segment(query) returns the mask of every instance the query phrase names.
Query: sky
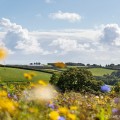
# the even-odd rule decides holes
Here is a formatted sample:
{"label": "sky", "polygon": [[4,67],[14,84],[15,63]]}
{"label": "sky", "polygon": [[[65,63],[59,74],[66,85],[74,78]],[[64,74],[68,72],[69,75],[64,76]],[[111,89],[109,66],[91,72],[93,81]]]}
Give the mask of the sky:
{"label": "sky", "polygon": [[[102,65],[114,63],[115,64],[120,64],[120,14],[120,10],[119,6],[120,2],[119,0],[0,0],[0,47],[4,47],[8,50],[9,54],[4,63],[9,64],[28,64],[32,62],[40,62],[44,64],[52,62],[78,62],[86,64],[88,63],[93,64],[102,64]],[[0,62],[3,63],[3,61]]]}

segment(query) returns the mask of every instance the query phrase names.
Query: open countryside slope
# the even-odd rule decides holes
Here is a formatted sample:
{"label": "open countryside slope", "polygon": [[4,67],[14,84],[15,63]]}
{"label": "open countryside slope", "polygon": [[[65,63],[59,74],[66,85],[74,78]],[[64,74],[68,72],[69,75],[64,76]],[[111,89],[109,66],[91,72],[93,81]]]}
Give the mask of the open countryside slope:
{"label": "open countryside slope", "polygon": [[11,82],[9,81],[13,82],[11,81],[15,82],[19,81],[20,82],[24,82],[29,81],[25,78],[24,77],[24,73],[32,72],[36,73],[36,76],[32,78],[34,79],[32,81],[42,80],[49,81],[49,80],[51,76],[51,74],[40,72],[28,70],[13,68],[9,68],[5,67],[4,69],[4,67],[0,67],[0,80],[3,81],[7,81]]}
{"label": "open countryside slope", "polygon": [[91,69],[87,69],[92,72],[93,76],[103,76],[105,74],[110,74],[115,71],[117,70],[113,70],[102,68],[89,68]]}
{"label": "open countryside slope", "polygon": [[[115,71],[117,70],[108,69],[104,68],[87,68],[79,66],[67,66],[67,68],[78,68],[76,67],[84,68],[92,72],[93,76],[103,76],[105,74],[110,74]],[[62,69],[60,70],[66,70],[66,68]]]}
{"label": "open countryside slope", "polygon": [[[16,82],[25,82],[29,81],[25,78],[24,77],[24,73],[32,72],[32,70],[28,70],[15,68],[1,67],[0,68],[0,81],[4,81],[13,82],[11,81]],[[94,76],[103,76],[105,74],[110,74],[114,71],[116,70],[112,70],[103,68],[91,68],[87,70],[91,71]],[[34,79],[31,81],[35,81],[42,80],[49,81],[51,76],[53,75],[48,73],[43,72],[33,71],[33,72],[36,73],[36,76],[32,78]],[[48,70],[49,72],[49,69]]]}

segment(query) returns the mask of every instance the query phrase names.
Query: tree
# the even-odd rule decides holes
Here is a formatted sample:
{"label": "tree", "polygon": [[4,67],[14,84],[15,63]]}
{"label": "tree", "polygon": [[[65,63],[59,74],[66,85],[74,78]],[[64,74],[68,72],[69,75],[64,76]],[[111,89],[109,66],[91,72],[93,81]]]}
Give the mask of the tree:
{"label": "tree", "polygon": [[54,66],[60,68],[65,68],[66,66],[66,64],[62,62],[58,62],[54,63]]}
{"label": "tree", "polygon": [[49,82],[54,85],[56,85],[59,79],[60,75],[60,73],[53,73],[53,75],[51,77]]}
{"label": "tree", "polygon": [[30,63],[30,65],[33,65],[33,63]]}
{"label": "tree", "polygon": [[120,93],[120,82],[117,82],[114,87],[114,91],[118,93]]}
{"label": "tree", "polygon": [[[94,80],[94,78],[91,72],[86,69],[80,68],[69,68],[69,69],[61,73],[59,79],[55,80],[57,81],[56,86],[64,92],[67,90],[68,91],[72,90],[73,91],[80,92],[80,91],[90,92],[94,93],[92,92],[99,92],[100,90],[100,86],[104,84],[103,83],[102,81],[98,81]],[[54,82],[53,83],[54,85]]]}

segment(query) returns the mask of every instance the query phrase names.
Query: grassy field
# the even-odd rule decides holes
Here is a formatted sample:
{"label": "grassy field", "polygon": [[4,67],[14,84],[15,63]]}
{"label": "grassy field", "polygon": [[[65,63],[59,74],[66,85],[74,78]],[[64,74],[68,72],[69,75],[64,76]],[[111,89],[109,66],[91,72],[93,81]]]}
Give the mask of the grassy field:
{"label": "grassy field", "polygon": [[91,71],[94,76],[103,76],[105,74],[110,74],[116,70],[112,70],[103,68],[91,68],[87,70]]}
{"label": "grassy field", "polygon": [[[88,70],[92,72],[93,76],[103,76],[105,74],[110,74],[115,71],[117,70],[106,69],[104,68],[88,68],[90,69],[85,68]],[[51,69],[46,69],[44,70],[49,72],[50,70],[51,72],[55,72],[55,70]],[[68,69],[65,68],[63,68],[59,70],[64,70],[63,71]],[[67,67],[70,68],[76,68],[76,66],[71,66],[73,67]],[[59,72],[61,71],[57,71]]]}
{"label": "grassy field", "polygon": [[[117,70],[106,69],[104,68],[89,68],[88,70],[92,72],[93,76],[103,76],[105,74],[110,74],[115,71]],[[76,68],[76,66],[68,66],[68,68]],[[62,69],[60,70],[66,70],[66,68]],[[81,68],[83,68],[82,66]],[[86,69],[87,69],[87,68],[86,67]]]}
{"label": "grassy field", "polygon": [[[9,81],[13,82],[11,81],[17,82],[15,81],[24,82],[28,81],[28,80],[24,78],[24,73],[32,72],[30,71],[32,70],[27,70],[14,68],[10,68],[4,67],[6,68],[0,67],[0,80],[3,81]],[[51,76],[51,74],[40,72],[34,71],[35,74],[36,72],[36,76],[32,78],[34,79],[32,81],[42,80],[49,81],[49,80]]]}
{"label": "grassy field", "polygon": [[[12,82],[12,81],[15,82],[27,82],[28,80],[24,78],[24,75],[23,77],[24,73],[32,72],[30,71],[32,70],[27,70],[14,68],[10,68],[4,67],[6,68],[0,67],[0,79],[1,81]],[[105,74],[110,74],[114,71],[116,70],[112,70],[101,68],[89,68],[91,69],[87,69],[91,71],[94,76],[103,76]],[[42,72],[34,71],[36,74],[35,78],[34,76],[32,81],[36,81],[41,80],[49,81],[51,76],[53,75],[51,74]],[[51,71],[55,72],[55,70],[47,69],[45,70],[47,71]]]}

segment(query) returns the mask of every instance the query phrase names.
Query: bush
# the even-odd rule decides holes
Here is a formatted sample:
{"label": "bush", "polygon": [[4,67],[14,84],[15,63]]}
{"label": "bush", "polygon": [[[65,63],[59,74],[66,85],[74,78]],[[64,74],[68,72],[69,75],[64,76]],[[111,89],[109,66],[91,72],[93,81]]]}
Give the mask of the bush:
{"label": "bush", "polygon": [[114,91],[117,93],[120,93],[120,82],[117,82],[114,87]]}
{"label": "bush", "polygon": [[56,62],[58,63],[54,63],[54,66],[58,68],[65,68],[66,66],[66,64],[62,62]]}
{"label": "bush", "polygon": [[118,83],[116,82],[120,82],[120,70],[116,71],[115,71],[110,74],[111,75],[107,74],[106,74],[102,76],[96,76],[95,78],[98,80],[102,80],[105,84],[110,85],[114,85]]}
{"label": "bush", "polygon": [[85,69],[77,68],[69,68],[69,69],[61,73],[59,78],[53,80],[51,83],[55,85],[61,90],[64,92],[67,91],[75,91],[79,92],[77,91],[86,92],[90,92],[94,93],[95,92],[99,92],[100,90],[100,86],[104,84],[103,83],[102,81],[98,81],[94,80],[94,78],[91,72]]}
{"label": "bush", "polygon": [[49,82],[54,85],[56,85],[59,79],[60,75],[60,73],[53,73],[53,75],[51,77]]}

